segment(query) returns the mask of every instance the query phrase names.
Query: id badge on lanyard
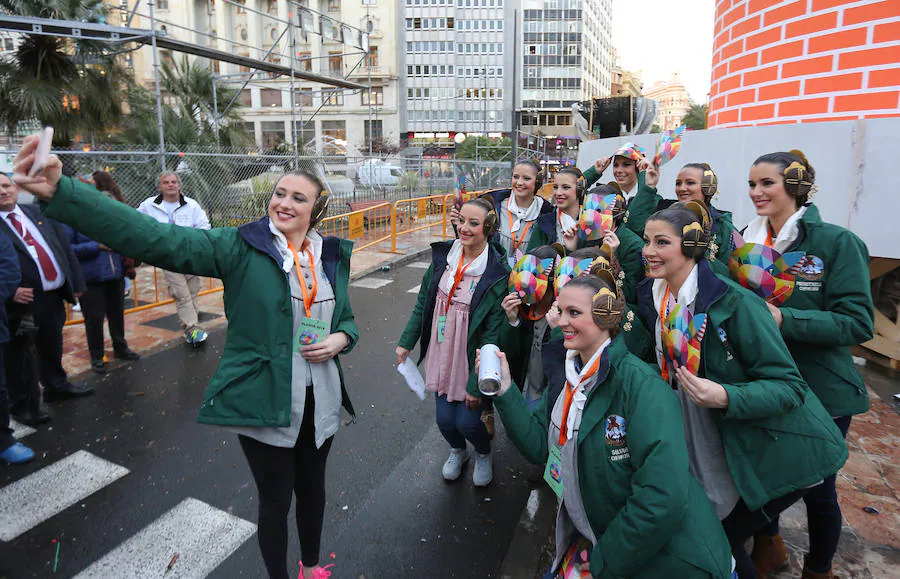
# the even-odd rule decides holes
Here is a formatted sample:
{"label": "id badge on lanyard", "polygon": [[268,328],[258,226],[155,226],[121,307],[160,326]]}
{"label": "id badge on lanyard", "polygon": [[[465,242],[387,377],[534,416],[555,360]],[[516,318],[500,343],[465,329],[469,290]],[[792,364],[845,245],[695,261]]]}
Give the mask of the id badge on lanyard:
{"label": "id badge on lanyard", "polygon": [[303,346],[315,344],[324,340],[329,334],[329,325],[324,321],[311,317],[311,309],[318,291],[318,283],[313,254],[311,250],[306,251],[308,257],[313,286],[309,290],[303,277],[298,253],[294,247],[289,244],[289,248],[292,253],[304,304],[305,316],[300,323],[293,340],[294,352],[299,352]]}
{"label": "id badge on lanyard", "polygon": [[562,476],[562,459],[560,447],[555,444],[550,444],[549,452],[544,474],[544,479],[557,496],[558,498],[562,498],[564,486]]}

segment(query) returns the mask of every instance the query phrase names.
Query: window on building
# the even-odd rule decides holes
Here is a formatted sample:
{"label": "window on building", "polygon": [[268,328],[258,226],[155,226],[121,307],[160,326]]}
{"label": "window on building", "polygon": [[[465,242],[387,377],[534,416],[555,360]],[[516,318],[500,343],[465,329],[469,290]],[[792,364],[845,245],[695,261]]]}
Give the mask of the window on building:
{"label": "window on building", "polygon": [[168,0],[157,0],[156,7],[161,10],[167,10],[169,9],[169,5]]}
{"label": "window on building", "polygon": [[446,19],[446,28],[451,29],[455,28],[455,22],[454,17],[450,17]]}
{"label": "window on building", "polygon": [[377,0],[362,0],[362,4],[365,5],[375,5],[377,4]]}
{"label": "window on building", "polygon": [[261,122],[262,138],[262,143],[263,147],[269,149],[274,148],[285,141],[285,126],[283,122],[277,121],[265,121]]}
{"label": "window on building", "polygon": [[305,72],[312,72],[312,56],[311,52],[299,52],[298,55],[298,63],[300,71]]}
{"label": "window on building", "polygon": [[261,106],[266,107],[282,107],[282,98],[281,91],[276,89],[261,89],[260,94]]}
{"label": "window on building", "polygon": [[252,104],[251,92],[250,89],[245,89],[240,92],[237,101],[238,103],[244,106],[250,107]]}
{"label": "window on building", "polygon": [[299,92],[296,96],[295,103],[302,107],[313,107],[313,89],[310,87],[302,87]]}
{"label": "window on building", "polygon": [[340,0],[327,0],[327,12],[340,12],[341,8],[341,4]]}
{"label": "window on building", "polygon": [[383,87],[372,87],[368,90],[366,90],[361,93],[363,106],[374,105],[383,105]]}
{"label": "window on building", "polygon": [[[342,120],[334,121],[322,121],[322,135],[330,138],[325,141],[324,151],[325,155],[331,156],[340,155],[346,155],[346,122]],[[343,142],[344,144],[334,142],[335,140]]]}
{"label": "window on building", "polygon": [[236,9],[236,13],[239,14],[245,14],[247,13],[245,4],[246,0],[235,0],[236,5],[237,3]]}
{"label": "window on building", "polygon": [[379,119],[380,120],[365,120],[364,122],[365,142],[375,141],[383,139],[383,121]]}
{"label": "window on building", "polygon": [[341,89],[333,90],[326,90],[323,96],[324,99],[323,106],[343,106],[344,103],[343,92]]}
{"label": "window on building", "polygon": [[343,72],[342,51],[330,51],[328,54],[328,63],[329,73],[333,75],[341,75]]}
{"label": "window on building", "polygon": [[378,53],[378,46],[370,46],[369,51],[366,58],[366,66],[370,68],[378,67],[379,63]]}

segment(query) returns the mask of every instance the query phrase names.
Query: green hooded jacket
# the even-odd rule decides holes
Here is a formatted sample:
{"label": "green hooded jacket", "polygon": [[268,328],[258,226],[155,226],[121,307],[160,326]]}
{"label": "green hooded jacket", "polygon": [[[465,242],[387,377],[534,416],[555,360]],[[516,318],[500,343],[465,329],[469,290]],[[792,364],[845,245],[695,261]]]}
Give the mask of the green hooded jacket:
{"label": "green hooded jacket", "polygon": [[822,221],[818,208],[811,203],[799,223],[800,235],[788,251],[802,251],[807,253],[795,278],[795,289],[781,308],[783,319],[781,333],[802,375],[833,417],[861,414],[869,409],[869,401],[865,384],[851,358],[849,347],[872,339],[874,330],[874,309],[869,280],[869,254],[864,242],[847,229]]}
{"label": "green hooded jacket", "polygon": [[[470,306],[469,325],[467,335],[467,357],[470,374],[466,389],[471,395],[479,396],[475,366],[476,350],[487,344],[499,344],[501,326],[507,324],[505,313],[500,304],[507,291],[509,270],[501,247],[492,242],[489,246],[488,264],[477,285]],[[418,342],[420,346],[419,364],[424,360],[429,344],[438,289],[440,279],[447,266],[447,258],[453,244],[451,240],[432,243],[432,262],[423,277],[415,306],[398,343],[400,347],[411,351]]]}
{"label": "green hooded jacket", "polygon": [[[599,579],[627,577],[653,579],[727,578],[731,576],[730,548],[714,509],[698,482],[690,475],[680,406],[673,392],[652,368],[629,353],[623,340],[615,338],[603,354],[596,385],[590,390],[584,409],[577,442],[578,483],[586,514],[598,541],[591,554],[590,569],[592,576]],[[517,389],[512,387],[504,395],[494,400],[508,435],[525,458],[538,465],[546,461],[549,451],[548,406],[557,403],[547,393],[560,390],[549,388],[533,413]],[[606,418],[614,416],[625,433],[624,441],[609,439],[606,434]]]}
{"label": "green hooded jacket", "polygon": [[[708,319],[701,345],[701,364],[698,375],[722,385],[730,398],[728,408],[713,410],[713,417],[719,430],[731,475],[740,495],[751,510],[758,509],[770,501],[796,490],[814,485],[838,471],[847,459],[848,452],[842,436],[822,404],[804,381],[763,301],[754,294],[729,279],[716,275],[704,259],[698,262],[698,293],[695,304],[696,312],[706,312]],[[654,336],[658,316],[652,294],[653,279],[646,279],[638,289],[639,315],[649,335]]]}
{"label": "green hooded jacket", "polygon": [[[131,257],[167,270],[221,279],[224,287],[223,298],[228,324],[226,342],[218,367],[207,388],[199,414],[200,423],[234,426],[289,426],[291,417],[291,390],[293,325],[288,274],[282,268],[282,261],[271,239],[267,217],[239,228],[229,227],[203,230],[162,223],[106,196],[91,186],[63,176],[51,202],[43,208],[47,216],[70,225],[82,233]],[[323,246],[323,268],[334,290],[336,302],[330,332],[344,332],[351,340],[344,353],[355,345],[359,335],[350,304],[348,290],[352,242],[326,237]],[[355,415],[346,390],[339,358],[335,358],[341,378],[343,406],[351,415]]]}

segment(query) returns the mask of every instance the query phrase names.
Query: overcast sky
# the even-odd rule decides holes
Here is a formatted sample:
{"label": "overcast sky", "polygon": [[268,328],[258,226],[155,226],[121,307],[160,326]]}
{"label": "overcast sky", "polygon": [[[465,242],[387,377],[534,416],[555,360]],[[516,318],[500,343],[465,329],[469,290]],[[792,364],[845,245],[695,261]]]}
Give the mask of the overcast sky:
{"label": "overcast sky", "polygon": [[627,70],[641,70],[641,77],[646,90],[656,81],[668,81],[677,71],[693,100],[700,103],[706,102],[710,82],[715,4],[714,0],[613,0],[613,45],[617,49],[621,66]]}

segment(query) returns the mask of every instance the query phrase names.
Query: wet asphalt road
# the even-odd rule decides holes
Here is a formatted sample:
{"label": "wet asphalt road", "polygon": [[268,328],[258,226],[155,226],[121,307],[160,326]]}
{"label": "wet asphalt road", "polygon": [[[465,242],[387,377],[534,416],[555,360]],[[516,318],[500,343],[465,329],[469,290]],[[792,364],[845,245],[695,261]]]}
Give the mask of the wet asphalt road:
{"label": "wet asphalt road", "polygon": [[[393,350],[417,296],[407,291],[419,284],[424,270],[403,266],[368,277],[393,280],[380,289],[351,288],[350,293],[361,335],[358,347],[343,359],[349,390],[358,415],[356,423],[342,427],[336,436],[328,462],[326,515],[322,542],[323,562],[334,562],[332,579],[419,577],[489,578],[497,576],[530,489],[523,475],[527,465],[503,434],[499,419],[494,448],[494,481],[489,488],[476,490],[471,483],[471,462],[459,481],[447,485],[439,473],[448,448],[435,426],[433,397],[422,402],[406,388],[395,368]],[[249,470],[233,433],[195,423],[204,388],[215,368],[224,343],[225,331],[218,331],[200,351],[178,346],[88,380],[98,391],[92,398],[53,404],[54,421],[23,440],[38,453],[38,460],[21,467],[0,469],[1,488],[81,449],[128,468],[130,473],[0,547],[0,577],[51,577],[56,538],[61,544],[57,577],[72,577],[189,496],[255,524],[258,498]],[[255,534],[218,567],[211,577],[265,577]],[[295,562],[300,557],[292,513],[289,552]],[[146,577],[163,577],[167,560],[160,560],[157,568],[148,568]]]}

